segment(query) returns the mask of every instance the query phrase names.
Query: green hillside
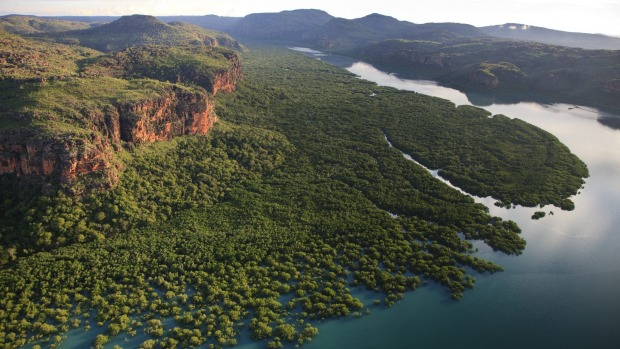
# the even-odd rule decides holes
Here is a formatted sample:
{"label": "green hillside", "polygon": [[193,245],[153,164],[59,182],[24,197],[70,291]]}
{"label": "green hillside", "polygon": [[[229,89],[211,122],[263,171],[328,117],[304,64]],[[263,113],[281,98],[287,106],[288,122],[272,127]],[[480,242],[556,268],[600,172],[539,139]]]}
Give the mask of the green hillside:
{"label": "green hillside", "polygon": [[351,51],[350,54],[406,77],[432,79],[467,92],[478,92],[502,98],[502,94],[514,99],[516,94],[521,94],[517,99],[535,100],[547,103],[562,102],[596,106],[618,110],[620,105],[620,51],[596,50],[588,50],[536,43],[487,38],[453,38],[448,40],[430,41],[402,40],[388,40]]}
{"label": "green hillside", "polygon": [[8,32],[22,35],[42,33],[62,32],[66,31],[75,30],[87,29],[91,27],[88,23],[76,21],[48,19],[31,16],[11,15],[0,17],[0,28]]}
{"label": "green hillside", "polygon": [[225,34],[207,30],[193,25],[176,22],[167,24],[151,16],[139,15],[123,16],[114,22],[88,29],[40,36],[41,39],[58,41],[64,43],[83,46],[106,52],[116,51],[137,45],[184,45],[207,46],[223,46],[234,49],[242,48],[237,42]]}
{"label": "green hillside", "polygon": [[17,80],[21,81],[28,80],[34,80],[43,81],[43,80],[77,76],[80,69],[80,62],[99,56],[101,53],[97,51],[83,47],[76,47],[59,44],[50,43],[46,43],[25,39],[19,36],[0,30],[0,60],[1,64],[0,77],[0,81]]}

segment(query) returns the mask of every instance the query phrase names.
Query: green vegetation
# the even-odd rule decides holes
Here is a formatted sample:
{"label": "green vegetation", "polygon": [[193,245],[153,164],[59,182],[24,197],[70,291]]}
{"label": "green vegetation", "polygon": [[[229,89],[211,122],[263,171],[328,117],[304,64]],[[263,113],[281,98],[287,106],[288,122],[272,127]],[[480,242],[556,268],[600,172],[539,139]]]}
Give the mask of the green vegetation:
{"label": "green vegetation", "polygon": [[[426,144],[412,125],[421,124],[419,134],[449,135],[469,147],[461,151],[446,137],[432,143],[438,153],[448,158],[445,168],[459,165],[459,157],[475,157],[477,146],[487,151],[483,161],[466,162],[461,169],[503,173],[508,183],[520,175],[498,159],[512,158],[517,163],[542,165],[551,175],[534,180],[569,187],[582,184],[572,174],[582,164],[551,135],[530,125],[502,117],[489,118],[478,108],[457,108],[444,100],[377,86],[336,68],[285,49],[257,47],[244,55],[244,79],[235,94],[217,94],[217,113],[222,121],[205,136],[188,136],[126,149],[118,154],[125,168],[117,185],[109,190],[93,190],[87,176],[67,185],[53,187],[7,174],[0,176],[0,233],[3,247],[0,257],[0,348],[16,348],[29,343],[56,348],[71,327],[89,329],[91,325],[105,327],[105,333],[93,336],[93,347],[102,347],[115,336],[134,336],[139,332],[149,336],[139,347],[190,348],[205,345],[220,347],[235,345],[243,330],[270,348],[307,343],[318,331],[313,324],[334,317],[360,316],[365,305],[351,294],[351,288],[374,291],[385,305],[392,306],[407,292],[429,281],[437,282],[456,300],[474,285],[474,272],[497,272],[502,267],[474,256],[469,239],[482,240],[496,250],[517,255],[526,247],[516,223],[489,216],[487,208],[433,178],[426,171],[386,144],[385,135],[402,149]],[[93,109],[104,107],[107,101],[138,93],[149,94],[170,87],[171,83],[141,79],[121,79],[105,76],[49,83],[54,98],[42,98],[46,87],[29,85],[32,100],[21,108],[44,106],[51,120],[62,119],[80,100]],[[498,182],[485,183],[494,191],[505,192]],[[521,151],[522,143],[535,143],[529,151]],[[459,133],[443,128],[453,122]],[[80,128],[77,118],[67,124]],[[565,167],[554,167],[556,157]],[[175,61],[161,72],[171,71]],[[67,103],[46,104],[58,99]]]}
{"label": "green vegetation", "polygon": [[242,46],[227,34],[206,30],[197,26],[184,23],[174,22],[168,25],[151,16],[139,15],[123,16],[114,22],[87,29],[67,32],[40,34],[35,37],[45,40],[51,40],[68,44],[83,46],[105,52],[113,52],[137,45],[164,45],[223,46],[233,49],[241,50]]}
{"label": "green vegetation", "polygon": [[0,30],[0,81],[10,80],[15,81],[45,81],[49,79],[57,79],[75,76],[79,73],[79,63],[84,60],[91,59],[100,55],[102,53],[83,47],[73,47],[59,44],[45,43],[25,39],[19,36]]}
{"label": "green vegetation", "polygon": [[230,68],[230,60],[235,54],[228,50],[218,47],[186,46],[155,46],[150,45],[129,48],[112,54],[99,57],[83,68],[83,74],[94,76],[111,76],[127,78],[147,78],[178,83],[198,85],[213,93],[213,84],[217,73],[224,72]]}
{"label": "green vegetation", "polygon": [[534,100],[552,103],[562,102],[596,106],[616,109],[620,108],[620,100],[613,81],[620,78],[620,51],[588,50],[530,42],[510,41],[505,39],[452,37],[439,40],[432,44],[417,40],[388,40],[350,50],[348,54],[408,77],[432,79],[467,92],[474,92],[494,96],[499,99],[515,98],[515,94],[521,94],[517,99]]}
{"label": "green vegetation", "polygon": [[[506,205],[517,204],[530,207],[551,204],[566,210],[572,210],[575,204],[567,198],[576,194],[588,173],[587,166],[556,138],[543,130],[517,119],[511,119],[502,115],[491,116],[488,111],[470,106],[455,107],[452,103],[438,99],[421,104],[417,95],[399,93],[401,98],[390,97],[390,106],[399,112],[383,113],[383,130],[388,138],[395,146],[429,168],[438,169],[441,176],[468,192],[481,197],[491,196]],[[376,96],[380,99],[384,98],[384,94]]]}
{"label": "green vegetation", "polygon": [[91,26],[87,23],[75,21],[59,20],[45,19],[32,16],[12,15],[0,17],[0,28],[8,32],[21,35],[41,33],[60,32],[72,30],[88,29]]}

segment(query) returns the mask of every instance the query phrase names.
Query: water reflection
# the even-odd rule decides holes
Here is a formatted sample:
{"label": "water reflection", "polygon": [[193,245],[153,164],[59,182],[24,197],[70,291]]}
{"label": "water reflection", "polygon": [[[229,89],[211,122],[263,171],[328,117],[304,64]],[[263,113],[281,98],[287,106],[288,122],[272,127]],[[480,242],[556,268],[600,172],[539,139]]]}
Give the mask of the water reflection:
{"label": "water reflection", "polygon": [[394,74],[387,74],[366,63],[360,62],[356,62],[345,69],[367,80],[373,81],[380,85],[392,87],[400,89],[414,91],[420,93],[450,100],[457,105],[471,104],[466,95],[460,91],[440,86],[435,81],[421,80],[411,80],[403,79]]}
{"label": "water reflection", "polygon": [[521,94],[496,94],[464,93],[455,89],[442,86],[433,81],[404,79],[393,73],[387,73],[379,70],[369,64],[347,57],[329,54],[303,47],[288,47],[291,49],[325,61],[333,65],[346,69],[354,74],[383,86],[399,88],[450,100],[457,105],[469,104],[486,108],[499,105],[513,105],[523,103],[530,103],[547,108],[557,109],[558,105],[565,109],[560,112],[565,112],[582,117],[594,119],[603,125],[616,130],[620,130],[620,115],[606,113],[594,108],[564,104],[557,104],[549,102],[535,95]]}

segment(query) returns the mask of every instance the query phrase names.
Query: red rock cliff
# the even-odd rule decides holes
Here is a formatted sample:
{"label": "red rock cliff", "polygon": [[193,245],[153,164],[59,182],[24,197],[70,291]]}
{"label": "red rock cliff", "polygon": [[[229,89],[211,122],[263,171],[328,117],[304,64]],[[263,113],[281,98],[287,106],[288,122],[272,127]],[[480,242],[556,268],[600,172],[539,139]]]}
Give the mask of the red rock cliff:
{"label": "red rock cliff", "polygon": [[229,67],[227,70],[221,71],[216,74],[211,92],[215,95],[218,91],[229,92],[235,91],[237,86],[237,82],[242,79],[242,71],[241,64],[236,54],[232,53],[227,56],[229,63]]}
{"label": "red rock cliff", "polygon": [[119,104],[116,115],[113,114],[106,118],[111,134],[116,134],[115,125],[119,127],[118,133],[123,141],[134,143],[143,143],[170,139],[177,136],[192,134],[206,134],[217,120],[214,110],[214,104],[206,94],[188,92],[184,90],[174,89],[168,95],[155,99],[131,103]]}
{"label": "red rock cliff", "polygon": [[78,174],[92,172],[108,168],[113,154],[108,140],[93,133],[89,136],[85,137],[69,133],[48,138],[42,138],[35,134],[36,131],[29,131],[25,133],[14,133],[9,136],[3,135],[0,139],[0,173],[15,173],[19,176],[24,175],[47,176],[54,175],[70,181]]}
{"label": "red rock cliff", "polygon": [[154,99],[120,104],[101,111],[90,111],[87,117],[91,121],[90,132],[58,134],[43,137],[44,132],[30,129],[22,132],[10,132],[0,135],[0,173],[14,173],[18,175],[49,176],[58,177],[65,181],[71,181],[77,174],[88,173],[106,169],[113,170],[112,166],[114,149],[120,149],[122,141],[137,144],[170,139],[176,136],[194,134],[206,134],[217,120],[214,110],[214,105],[207,94],[174,87],[168,93]]}

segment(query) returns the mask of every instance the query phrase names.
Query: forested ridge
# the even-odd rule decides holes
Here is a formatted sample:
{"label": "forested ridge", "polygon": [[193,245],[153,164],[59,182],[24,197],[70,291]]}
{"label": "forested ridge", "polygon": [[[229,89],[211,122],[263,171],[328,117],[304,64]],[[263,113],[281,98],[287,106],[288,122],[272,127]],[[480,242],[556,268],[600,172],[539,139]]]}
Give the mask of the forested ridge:
{"label": "forested ridge", "polygon": [[485,102],[496,100],[511,103],[522,101],[535,101],[543,103],[568,103],[599,107],[615,113],[620,107],[618,100],[618,88],[620,81],[619,50],[588,50],[531,42],[492,38],[466,38],[449,36],[445,38],[430,37],[412,40],[394,39],[387,40],[351,50],[347,54],[379,66],[384,70],[396,72],[401,76],[419,79],[430,79],[458,89]]}
{"label": "forested ridge", "polygon": [[[553,136],[530,125],[502,117],[490,117],[478,108],[457,108],[447,101],[375,85],[340,69],[283,48],[255,46],[242,55],[245,76],[236,93],[216,95],[216,112],[221,121],[207,134],[182,137],[129,149],[121,154],[125,167],[117,185],[109,190],[89,191],[87,180],[51,190],[10,175],[2,175],[2,233],[15,240],[5,240],[0,284],[0,348],[16,348],[32,342],[43,347],[61,347],[69,331],[92,330],[91,345],[97,348],[110,347],[115,338],[128,338],[119,346],[149,348],[225,347],[236,344],[245,331],[271,349],[305,343],[318,333],[316,323],[329,318],[370,314],[373,306],[393,305],[406,293],[429,281],[441,284],[449,296],[458,299],[474,285],[476,273],[501,271],[501,267],[477,257],[469,240],[477,239],[504,253],[519,254],[526,247],[516,223],[489,216],[487,208],[438,181],[387,143],[384,136],[429,164],[442,159],[441,168],[475,178],[506,203],[563,204],[580,187],[588,169]],[[501,158],[513,158],[511,164],[533,164],[520,169],[539,182],[521,193],[528,200],[512,197],[503,184],[523,180]],[[377,305],[364,304],[350,292],[357,288],[376,292]],[[429,140],[420,135],[444,133],[469,146],[461,149],[451,141]],[[488,181],[489,172],[506,175],[501,183]],[[543,165],[550,175],[540,177],[530,171]],[[30,231],[22,240],[9,230]],[[553,194],[537,194],[553,182]],[[516,130],[519,136],[507,137],[497,146],[498,139]],[[475,156],[475,149],[484,149],[487,155]],[[472,161],[460,163],[459,157],[472,157]],[[534,144],[522,151],[522,144]]]}

